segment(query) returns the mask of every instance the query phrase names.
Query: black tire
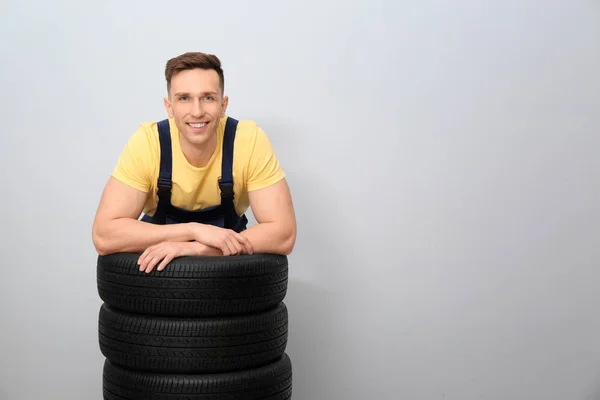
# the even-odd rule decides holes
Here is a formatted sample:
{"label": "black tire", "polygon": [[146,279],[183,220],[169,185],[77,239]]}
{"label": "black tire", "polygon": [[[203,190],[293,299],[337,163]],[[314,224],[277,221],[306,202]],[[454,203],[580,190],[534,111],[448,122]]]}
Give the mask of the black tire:
{"label": "black tire", "polygon": [[264,367],[239,372],[207,375],[168,375],[146,372],[135,371],[119,367],[106,360],[104,365],[103,376],[103,392],[104,400],[232,400],[287,400],[292,398],[292,366],[289,358],[285,353],[279,360]]}
{"label": "black tire", "polygon": [[139,271],[137,263],[140,253],[118,253],[98,257],[97,268],[97,281],[99,296],[110,307],[128,312],[148,315],[163,316],[195,317],[237,315],[268,310],[273,308],[284,299],[287,291],[288,267],[287,257],[273,254],[262,254],[221,257],[181,257],[174,260],[161,272],[154,270],[148,274]]}
{"label": "black tire", "polygon": [[288,326],[288,313],[284,303],[280,303],[276,308],[262,313],[252,314],[242,316],[187,319],[162,317],[151,317],[123,312],[112,309],[105,304],[100,308],[99,319],[99,340],[101,353],[113,364],[141,371],[165,373],[206,373],[231,372],[264,366],[282,357],[287,344]]}

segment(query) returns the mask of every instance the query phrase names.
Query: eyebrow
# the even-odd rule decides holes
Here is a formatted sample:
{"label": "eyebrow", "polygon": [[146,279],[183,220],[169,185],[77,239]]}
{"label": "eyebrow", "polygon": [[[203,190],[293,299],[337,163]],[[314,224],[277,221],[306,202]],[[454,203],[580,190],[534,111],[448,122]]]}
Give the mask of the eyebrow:
{"label": "eyebrow", "polygon": [[[175,93],[174,96],[190,96],[190,93],[184,92],[177,92],[179,93]],[[211,91],[206,91],[199,94],[204,95],[209,95],[207,94],[216,95],[217,93],[218,92]]]}

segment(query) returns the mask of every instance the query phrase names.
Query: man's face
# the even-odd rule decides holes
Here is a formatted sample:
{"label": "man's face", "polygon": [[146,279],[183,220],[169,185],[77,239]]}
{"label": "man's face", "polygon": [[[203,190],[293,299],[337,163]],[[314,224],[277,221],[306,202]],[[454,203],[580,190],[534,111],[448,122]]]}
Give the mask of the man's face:
{"label": "man's face", "polygon": [[169,117],[174,119],[176,125],[181,135],[181,140],[184,140],[194,147],[204,147],[211,143],[216,137],[216,132],[221,117],[225,115],[228,102],[227,97],[223,97],[217,72],[213,70],[195,69],[178,72],[171,78],[171,87],[169,91],[169,98],[164,100]]}

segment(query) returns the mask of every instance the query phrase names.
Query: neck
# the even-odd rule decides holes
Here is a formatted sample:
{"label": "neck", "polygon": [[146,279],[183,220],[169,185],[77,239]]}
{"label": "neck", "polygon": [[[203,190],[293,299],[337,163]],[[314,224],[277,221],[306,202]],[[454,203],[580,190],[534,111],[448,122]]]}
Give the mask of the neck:
{"label": "neck", "polygon": [[216,148],[217,140],[216,134],[210,136],[210,140],[200,145],[196,145],[188,142],[180,135],[180,145],[183,153],[188,162],[193,166],[197,168],[201,168],[206,166],[210,160]]}

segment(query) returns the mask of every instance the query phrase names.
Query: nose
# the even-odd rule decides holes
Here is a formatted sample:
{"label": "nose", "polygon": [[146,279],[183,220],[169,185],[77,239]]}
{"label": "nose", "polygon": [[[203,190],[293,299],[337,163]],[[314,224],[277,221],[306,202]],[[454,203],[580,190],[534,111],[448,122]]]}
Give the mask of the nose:
{"label": "nose", "polygon": [[200,99],[196,99],[193,103],[193,106],[191,111],[191,115],[196,118],[200,118],[204,113]]}

